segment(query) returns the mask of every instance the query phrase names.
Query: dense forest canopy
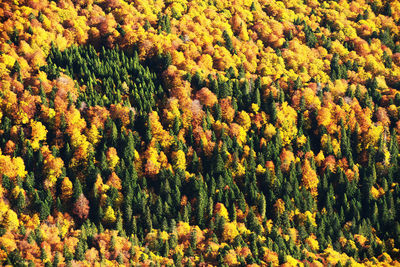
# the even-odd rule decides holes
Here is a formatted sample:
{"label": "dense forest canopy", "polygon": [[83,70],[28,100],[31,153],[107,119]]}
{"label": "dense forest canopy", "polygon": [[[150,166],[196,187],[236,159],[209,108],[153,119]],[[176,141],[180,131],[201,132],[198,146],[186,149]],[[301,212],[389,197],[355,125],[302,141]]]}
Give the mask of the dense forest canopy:
{"label": "dense forest canopy", "polygon": [[161,266],[314,266],[400,265],[400,170],[399,166],[400,114],[400,2],[387,0],[327,1],[305,0],[162,1],[84,0],[17,0],[0,2],[0,264],[14,266],[95,266],[106,265]]}

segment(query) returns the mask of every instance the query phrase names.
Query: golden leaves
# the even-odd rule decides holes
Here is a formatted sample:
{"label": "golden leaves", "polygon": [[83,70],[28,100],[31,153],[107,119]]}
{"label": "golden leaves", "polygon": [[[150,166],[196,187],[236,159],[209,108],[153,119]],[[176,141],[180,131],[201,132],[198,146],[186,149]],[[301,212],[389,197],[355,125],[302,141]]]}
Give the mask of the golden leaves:
{"label": "golden leaves", "polygon": [[68,201],[72,196],[73,192],[73,185],[69,178],[65,176],[61,184],[61,193],[62,191],[61,197],[64,201]]}
{"label": "golden leaves", "polygon": [[297,112],[286,102],[284,102],[278,110],[277,115],[277,121],[281,136],[283,145],[286,145],[290,143],[297,134]]}
{"label": "golden leaves", "polygon": [[116,165],[118,164],[119,160],[119,158],[116,149],[114,147],[110,147],[107,151],[106,153],[107,161],[108,165],[111,170],[114,170]]}
{"label": "golden leaves", "polygon": [[308,159],[305,159],[302,169],[302,176],[303,174],[302,180],[303,184],[306,189],[310,190],[311,193],[315,198],[318,194],[318,186],[319,180],[315,170],[311,168],[311,167],[310,163]]}

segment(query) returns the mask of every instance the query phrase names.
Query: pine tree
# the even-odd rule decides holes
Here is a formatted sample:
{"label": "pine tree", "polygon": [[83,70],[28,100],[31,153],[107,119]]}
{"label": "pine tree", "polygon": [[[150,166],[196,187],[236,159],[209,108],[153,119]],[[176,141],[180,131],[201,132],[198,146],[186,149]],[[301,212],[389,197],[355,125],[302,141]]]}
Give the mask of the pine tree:
{"label": "pine tree", "polygon": [[152,230],[153,226],[152,222],[151,215],[149,207],[146,207],[146,211],[144,215],[144,226],[146,227],[144,227],[149,233]]}
{"label": "pine tree", "polygon": [[231,38],[230,37],[226,30],[224,30],[223,35],[223,37],[225,41],[225,45],[228,51],[230,51],[233,55],[234,53],[234,49]]}
{"label": "pine tree", "polygon": [[84,252],[85,246],[84,248],[84,243],[83,239],[80,239],[76,247],[75,252],[75,259],[79,261],[85,260],[84,259]]}
{"label": "pine tree", "polygon": [[40,220],[45,220],[49,216],[51,211],[50,212],[50,207],[48,202],[46,200],[43,202],[41,202],[40,209],[40,214],[39,216]]}
{"label": "pine tree", "polygon": [[222,174],[224,172],[225,168],[225,164],[220,153],[216,152],[217,154],[215,158],[215,174]]}
{"label": "pine tree", "polygon": [[251,208],[246,218],[247,223],[249,230],[253,231],[258,234],[261,234],[261,227],[255,215],[255,214]]}
{"label": "pine tree", "polygon": [[261,99],[260,92],[258,88],[256,88],[253,93],[253,100],[252,102],[256,104],[260,107],[261,107]]}
{"label": "pine tree", "polygon": [[24,209],[25,205],[25,197],[23,193],[24,192],[20,192],[18,195],[16,202],[16,205],[18,213],[22,213]]}
{"label": "pine tree", "polygon": [[266,201],[265,197],[263,193],[261,193],[261,197],[259,199],[259,203],[258,208],[259,206],[259,212],[261,216],[262,219],[264,219],[266,215]]}
{"label": "pine tree", "polygon": [[76,201],[83,192],[82,189],[81,183],[79,179],[77,177],[74,182],[73,189],[73,200]]}
{"label": "pine tree", "polygon": [[59,253],[60,252],[56,251],[53,261],[53,266],[56,267],[59,265],[59,260],[60,262],[59,257]]}

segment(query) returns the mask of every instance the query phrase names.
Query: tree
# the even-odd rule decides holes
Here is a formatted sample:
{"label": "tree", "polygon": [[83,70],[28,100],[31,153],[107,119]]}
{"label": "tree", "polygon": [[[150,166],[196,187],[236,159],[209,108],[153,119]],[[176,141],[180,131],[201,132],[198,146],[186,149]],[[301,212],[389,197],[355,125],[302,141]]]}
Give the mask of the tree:
{"label": "tree", "polygon": [[49,204],[46,200],[40,203],[40,220],[44,220],[48,218],[47,217],[51,214],[49,213],[51,212]]}
{"label": "tree", "polygon": [[84,240],[82,239],[80,239],[76,247],[75,252],[75,256],[76,260],[81,261],[85,260],[84,259],[85,253],[84,249],[85,251]]}
{"label": "tree", "polygon": [[266,201],[265,197],[263,193],[261,193],[261,197],[259,199],[259,203],[258,208],[259,206],[259,212],[261,216],[262,219],[264,219],[266,215]]}
{"label": "tree", "polygon": [[25,201],[25,197],[23,192],[21,192],[23,191],[19,192],[16,202],[16,205],[18,213],[22,213],[24,209],[26,204]]}
{"label": "tree", "polygon": [[105,209],[104,215],[103,222],[107,224],[113,224],[116,220],[115,212],[114,211],[112,207],[111,206],[107,206],[106,211]]}
{"label": "tree", "polygon": [[229,241],[233,241],[239,234],[239,233],[234,223],[230,222],[226,222],[224,225],[223,233],[222,234],[223,240]]}
{"label": "tree", "polygon": [[118,164],[119,160],[119,158],[116,149],[114,147],[110,147],[107,151],[106,155],[107,157],[107,161],[108,165],[111,170],[114,170],[116,165]]}
{"label": "tree", "polygon": [[80,180],[77,178],[75,178],[73,189],[73,199],[76,201],[83,192],[82,193],[82,188]]}
{"label": "tree", "polygon": [[215,94],[211,92],[208,88],[204,87],[199,91],[197,92],[196,96],[200,101],[203,104],[209,107],[211,107],[218,103],[218,100]]}
{"label": "tree", "polygon": [[261,227],[257,218],[255,214],[251,208],[246,218],[247,223],[248,227],[251,231],[253,231],[258,234],[261,234]]}
{"label": "tree", "polygon": [[73,213],[81,220],[85,220],[88,218],[90,206],[89,208],[89,202],[85,196],[83,195],[85,194],[80,194],[80,195],[74,204]]}
{"label": "tree", "polygon": [[73,185],[69,178],[65,176],[61,184],[61,198],[65,201],[67,201],[72,197],[73,193]]}
{"label": "tree", "polygon": [[308,159],[307,158],[304,162],[302,174],[303,175],[302,182],[306,189],[310,190],[311,193],[314,197],[318,195],[318,185],[319,181],[316,173],[314,169],[312,169],[310,163]]}
{"label": "tree", "polygon": [[223,37],[225,41],[225,45],[229,52],[230,51],[233,55],[234,53],[234,49],[231,38],[230,37],[226,30],[224,30],[223,35]]}

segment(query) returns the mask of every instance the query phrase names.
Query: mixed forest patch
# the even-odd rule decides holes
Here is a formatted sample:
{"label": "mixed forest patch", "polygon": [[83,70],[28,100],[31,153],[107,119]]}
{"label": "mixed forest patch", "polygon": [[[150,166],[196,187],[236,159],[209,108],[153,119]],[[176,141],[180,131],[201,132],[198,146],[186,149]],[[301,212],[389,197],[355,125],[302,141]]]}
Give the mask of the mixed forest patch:
{"label": "mixed forest patch", "polygon": [[271,0],[239,1],[122,1],[20,0],[0,3],[0,214],[0,264],[17,266],[112,265],[174,266],[272,266],[284,264],[291,266],[309,266],[398,265],[400,254],[400,170],[399,166],[400,116],[400,4],[396,1],[275,1]]}

